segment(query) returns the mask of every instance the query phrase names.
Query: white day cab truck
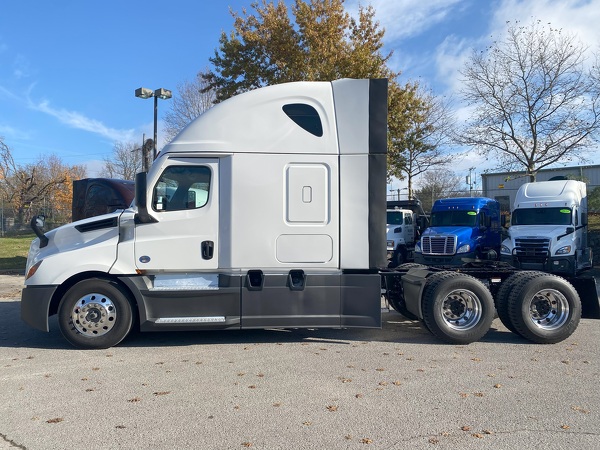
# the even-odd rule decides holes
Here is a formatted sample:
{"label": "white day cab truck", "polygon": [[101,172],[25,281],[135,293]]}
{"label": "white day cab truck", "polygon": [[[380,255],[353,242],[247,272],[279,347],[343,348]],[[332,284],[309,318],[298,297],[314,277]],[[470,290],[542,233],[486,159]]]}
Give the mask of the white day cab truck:
{"label": "white day cab truck", "polygon": [[[32,226],[38,237],[31,243],[21,304],[22,319],[33,328],[49,332],[49,316],[58,315],[58,325],[65,338],[77,348],[105,348],[119,344],[134,327],[142,331],[277,328],[331,328],[382,327],[381,288],[392,305],[423,322],[430,331],[447,343],[466,344],[484,337],[495,315],[495,302],[507,303],[509,325],[518,333],[535,342],[548,343],[563,340],[576,330],[582,311],[582,298],[572,284],[558,276],[500,266],[464,267],[459,272],[414,265],[388,270],[385,251],[387,108],[387,80],[340,80],[329,82],[297,82],[263,88],[236,96],[211,108],[185,128],[160,154],[148,172],[137,174],[134,206],[83,220],[43,233],[41,216],[33,219]],[[598,313],[597,296],[583,310]],[[584,285],[596,287],[592,279]]]}
{"label": "white day cab truck", "polygon": [[416,240],[416,227],[413,211],[397,208],[386,210],[386,240],[388,267],[396,267],[414,259],[414,248]]}
{"label": "white day cab truck", "polygon": [[413,199],[406,200],[391,200],[387,201],[386,219],[386,240],[388,267],[395,267],[414,260],[414,256],[415,246],[421,234],[428,226],[428,220],[419,200]]}

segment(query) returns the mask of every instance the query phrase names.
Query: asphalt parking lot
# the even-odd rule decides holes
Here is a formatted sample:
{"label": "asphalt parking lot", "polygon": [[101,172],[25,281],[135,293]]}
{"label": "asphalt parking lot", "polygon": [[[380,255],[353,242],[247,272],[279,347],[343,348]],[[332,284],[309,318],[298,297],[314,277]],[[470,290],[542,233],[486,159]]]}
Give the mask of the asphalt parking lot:
{"label": "asphalt parking lot", "polygon": [[598,449],[600,440],[600,350],[600,321],[583,319],[577,331],[566,341],[553,345],[534,345],[507,331],[497,319],[489,333],[479,342],[466,346],[442,344],[421,327],[394,312],[384,313],[382,330],[324,330],[196,332],[134,334],[117,347],[106,350],[83,351],[70,348],[52,321],[50,334],[30,329],[20,321],[19,288],[23,277],[0,275],[0,393],[0,449],[111,449],[116,448],[155,449],[405,449],[487,449],[491,448]]}

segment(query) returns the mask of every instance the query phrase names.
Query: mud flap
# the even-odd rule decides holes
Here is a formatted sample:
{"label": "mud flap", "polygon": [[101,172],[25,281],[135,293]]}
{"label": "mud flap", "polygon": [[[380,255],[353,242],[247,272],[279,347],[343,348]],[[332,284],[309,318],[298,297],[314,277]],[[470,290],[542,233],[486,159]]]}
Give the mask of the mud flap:
{"label": "mud flap", "polygon": [[405,303],[407,310],[420,319],[423,319],[422,308],[422,293],[428,277],[434,272],[428,269],[418,268],[414,268],[409,270],[406,274],[402,276],[402,283]]}

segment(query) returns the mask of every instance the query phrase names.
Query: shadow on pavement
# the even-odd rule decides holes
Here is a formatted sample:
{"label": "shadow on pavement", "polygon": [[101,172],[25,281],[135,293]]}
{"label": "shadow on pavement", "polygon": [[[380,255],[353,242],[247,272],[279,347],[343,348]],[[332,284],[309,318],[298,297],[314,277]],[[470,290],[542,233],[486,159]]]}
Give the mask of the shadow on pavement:
{"label": "shadow on pavement", "polygon": [[[320,342],[332,344],[346,345],[356,342],[368,341],[415,344],[447,345],[428,332],[419,322],[406,319],[396,312],[382,313],[382,329],[284,329],[208,331],[189,331],[141,333],[135,330],[118,346],[125,347],[159,347],[227,344],[280,343]],[[20,319],[20,301],[0,301],[0,348],[29,348],[72,349],[59,331],[56,316],[50,317],[50,332],[46,333],[29,327]],[[480,342],[491,344],[501,343],[506,344],[529,344],[529,342],[503,328],[492,327]]]}

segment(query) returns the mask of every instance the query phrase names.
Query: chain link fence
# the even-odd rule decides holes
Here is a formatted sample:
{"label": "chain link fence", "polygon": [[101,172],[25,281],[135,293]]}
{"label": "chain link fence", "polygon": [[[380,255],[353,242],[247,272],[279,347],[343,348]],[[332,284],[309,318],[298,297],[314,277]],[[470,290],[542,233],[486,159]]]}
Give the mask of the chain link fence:
{"label": "chain link fence", "polygon": [[20,211],[15,209],[12,204],[3,201],[0,207],[0,236],[18,236],[32,233],[30,226],[30,222],[33,217],[40,214],[44,215],[46,218],[45,230],[50,230],[71,222],[72,213],[71,208],[51,208],[47,206],[28,205]]}

